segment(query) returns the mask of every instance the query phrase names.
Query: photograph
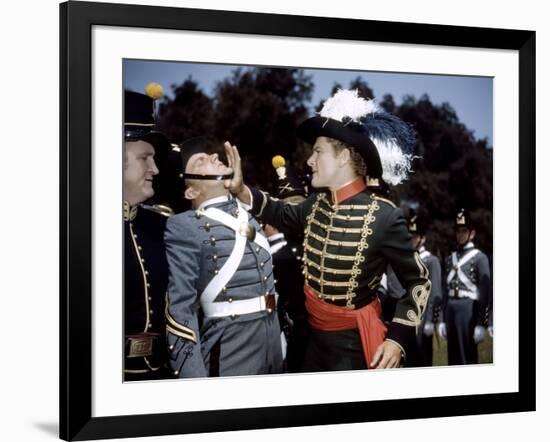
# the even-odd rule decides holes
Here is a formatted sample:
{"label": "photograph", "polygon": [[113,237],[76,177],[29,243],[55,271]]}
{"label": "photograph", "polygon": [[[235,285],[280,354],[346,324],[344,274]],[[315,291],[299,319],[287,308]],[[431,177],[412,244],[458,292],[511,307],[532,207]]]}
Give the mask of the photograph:
{"label": "photograph", "polygon": [[534,254],[534,192],[535,36],[533,31],[363,19],[81,2],[68,2],[60,7],[60,233],[60,437],[68,439],[135,437],[405,420],[529,411],[535,408],[535,348],[533,284]]}
{"label": "photograph", "polygon": [[235,65],[174,61],[124,59],[123,64],[124,104],[124,381],[479,364],[492,364],[493,138],[493,79],[489,77]]}

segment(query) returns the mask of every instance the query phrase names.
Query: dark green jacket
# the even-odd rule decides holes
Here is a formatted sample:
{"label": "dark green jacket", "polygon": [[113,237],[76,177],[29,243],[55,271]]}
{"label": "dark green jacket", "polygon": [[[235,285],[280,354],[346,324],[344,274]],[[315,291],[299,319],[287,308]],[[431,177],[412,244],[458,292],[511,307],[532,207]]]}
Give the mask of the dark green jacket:
{"label": "dark green jacket", "polygon": [[386,338],[399,344],[404,351],[413,346],[430,294],[430,283],[428,271],[417,253],[411,246],[410,235],[401,211],[390,201],[379,197],[365,190],[336,205],[331,204],[331,195],[327,192],[313,194],[301,204],[285,203],[251,187],[252,201],[251,213],[285,233],[295,235],[302,231],[304,240],[304,273],[307,283],[327,302],[347,308],[359,309],[372,301],[388,264],[393,268],[406,293],[397,303],[394,317],[390,324]]}

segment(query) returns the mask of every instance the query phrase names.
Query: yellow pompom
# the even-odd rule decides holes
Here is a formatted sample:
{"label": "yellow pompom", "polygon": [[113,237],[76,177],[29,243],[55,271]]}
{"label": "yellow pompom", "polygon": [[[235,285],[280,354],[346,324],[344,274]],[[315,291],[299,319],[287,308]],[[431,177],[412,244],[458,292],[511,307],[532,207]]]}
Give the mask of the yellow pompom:
{"label": "yellow pompom", "polygon": [[164,92],[163,87],[159,84],[155,82],[150,82],[152,83],[148,83],[145,87],[145,92],[148,96],[154,100],[158,99],[164,96]]}
{"label": "yellow pompom", "polygon": [[272,158],[272,164],[275,169],[279,168],[280,167],[285,166],[286,163],[284,158],[282,156],[278,155],[277,155]]}

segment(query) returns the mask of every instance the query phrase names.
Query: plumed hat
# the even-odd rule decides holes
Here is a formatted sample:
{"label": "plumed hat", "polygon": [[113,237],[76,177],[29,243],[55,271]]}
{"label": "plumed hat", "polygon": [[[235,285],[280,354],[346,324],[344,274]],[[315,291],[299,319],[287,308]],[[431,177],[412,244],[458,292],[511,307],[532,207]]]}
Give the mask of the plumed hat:
{"label": "plumed hat", "polygon": [[[165,142],[164,136],[155,130],[155,100],[163,96],[162,86],[157,83],[149,83],[145,88],[146,94],[125,90],[124,105],[124,133],[126,141],[133,141],[144,140],[148,142],[157,142],[158,141]],[[148,139],[144,138],[152,133],[159,134]]]}
{"label": "plumed hat", "polygon": [[427,222],[426,217],[419,213],[411,209],[408,216],[407,221],[408,229],[411,234],[415,234],[423,236],[426,234],[427,228]]}
{"label": "plumed hat", "polygon": [[313,145],[317,137],[323,136],[342,141],[355,148],[365,161],[369,178],[382,179],[389,184],[396,185],[406,179],[411,169],[411,164],[416,137],[412,126],[394,115],[384,111],[372,100],[368,100],[359,96],[357,90],[345,90],[339,89],[331,98],[327,99],[318,115],[306,120],[298,127],[297,132],[298,137]]}
{"label": "plumed hat", "polygon": [[295,196],[307,197],[307,191],[302,181],[293,168],[287,165],[285,160],[281,155],[277,155],[272,158],[272,163],[277,175],[277,194],[278,198],[283,199]]}
{"label": "plumed hat", "polygon": [[463,208],[459,209],[455,217],[455,229],[459,227],[465,227],[469,229],[473,229],[474,227],[471,216],[470,212],[466,209]]}

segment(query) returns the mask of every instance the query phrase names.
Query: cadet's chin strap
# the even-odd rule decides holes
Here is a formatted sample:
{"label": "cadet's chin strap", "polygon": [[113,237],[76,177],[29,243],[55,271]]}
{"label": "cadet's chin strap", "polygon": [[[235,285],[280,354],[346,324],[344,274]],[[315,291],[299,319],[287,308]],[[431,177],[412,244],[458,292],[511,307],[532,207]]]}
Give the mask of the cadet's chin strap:
{"label": "cadet's chin strap", "polygon": [[234,175],[233,173],[222,175],[210,175],[190,174],[185,173],[181,175],[185,179],[205,180],[209,180],[222,181],[229,179],[232,179]]}

